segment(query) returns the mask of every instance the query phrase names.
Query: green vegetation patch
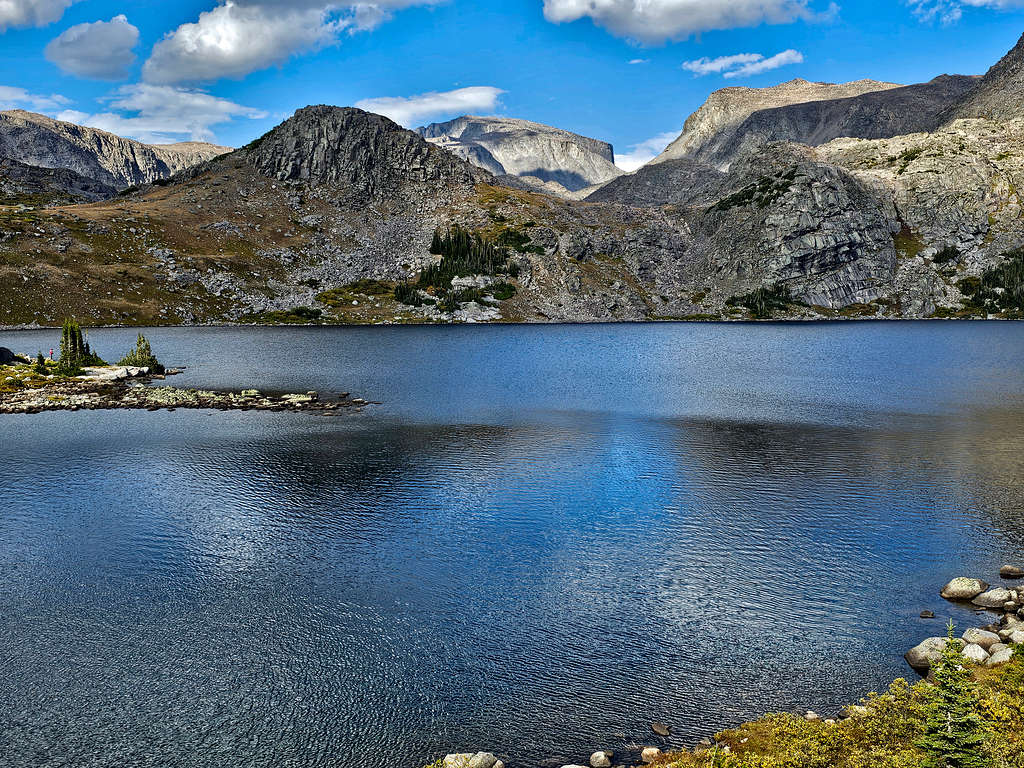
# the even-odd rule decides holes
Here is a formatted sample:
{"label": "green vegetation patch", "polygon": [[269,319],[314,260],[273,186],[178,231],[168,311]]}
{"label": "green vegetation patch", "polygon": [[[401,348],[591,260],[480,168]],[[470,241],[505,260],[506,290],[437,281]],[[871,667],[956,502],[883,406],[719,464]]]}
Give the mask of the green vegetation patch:
{"label": "green vegetation patch", "polygon": [[793,714],[772,714],[717,736],[717,745],[707,750],[666,755],[658,764],[675,768],[1019,768],[1024,754],[1024,647],[1018,647],[1011,662],[994,670],[973,666],[960,655],[960,644],[950,643],[936,670],[936,685],[922,681],[913,685],[902,679],[895,681],[886,693],[872,694],[858,707],[848,708],[849,718],[835,722],[811,721]]}
{"label": "green vegetation patch", "polygon": [[909,259],[917,257],[925,249],[925,244],[922,238],[913,230],[908,225],[904,224],[901,229],[894,237],[894,246],[899,256]]}
{"label": "green vegetation patch", "polygon": [[274,311],[248,315],[242,317],[240,322],[260,325],[306,325],[321,324],[323,320],[323,311],[317,308],[303,307],[299,307],[284,311]]}
{"label": "green vegetation patch", "polygon": [[761,209],[765,209],[788,193],[792,188],[799,170],[795,167],[777,177],[768,176],[763,177],[756,182],[721,200],[712,207],[709,212],[719,211],[724,212],[736,208],[754,205]]}
{"label": "green vegetation patch", "polygon": [[1002,264],[987,271],[980,277],[967,278],[958,283],[958,288],[967,298],[965,309],[982,314],[1002,314],[1009,318],[1024,318],[1024,247],[1004,255],[1006,260]]}
{"label": "green vegetation patch", "polygon": [[784,311],[796,306],[806,306],[801,302],[794,300],[787,289],[779,284],[760,288],[748,294],[732,297],[726,301],[726,306],[732,308],[745,308],[757,319],[769,319],[774,311]]}

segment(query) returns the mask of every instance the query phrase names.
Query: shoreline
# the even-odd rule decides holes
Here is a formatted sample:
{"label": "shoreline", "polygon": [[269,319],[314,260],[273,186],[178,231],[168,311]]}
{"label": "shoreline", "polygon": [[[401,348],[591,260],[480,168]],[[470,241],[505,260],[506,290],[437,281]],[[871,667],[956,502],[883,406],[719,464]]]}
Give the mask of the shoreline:
{"label": "shoreline", "polygon": [[[932,666],[941,656],[948,637],[930,637],[904,655],[909,667],[921,677],[912,684],[902,677],[893,682],[887,694],[870,693],[857,704],[846,705],[833,717],[824,717],[809,710],[803,715],[791,713],[769,713],[756,720],[726,729],[688,749],[664,750],[655,744],[655,737],[662,742],[671,734],[671,728],[661,723],[651,723],[652,737],[647,745],[634,744],[618,751],[599,749],[576,763],[563,764],[556,759],[542,761],[541,765],[565,768],[627,768],[631,766],[663,766],[667,768],[692,768],[696,766],[719,766],[716,758],[741,757],[747,744],[775,724],[772,720],[783,720],[787,731],[842,728],[850,721],[867,720],[886,708],[885,699],[910,699],[915,689],[933,684]],[[961,646],[961,654],[967,666],[977,674],[992,675],[1016,665],[1024,669],[1024,568],[1005,566],[1000,572],[1001,581],[1018,583],[1016,587],[993,587],[981,579],[959,577],[947,584],[939,593],[942,598],[953,604],[968,605],[1001,618],[982,627],[969,627],[954,642]],[[507,762],[491,752],[450,752],[424,768],[505,768]],[[922,611],[921,619],[929,620],[938,618],[933,611]],[[747,763],[728,763],[738,767]]]}
{"label": "shoreline", "polygon": [[[836,317],[832,318],[777,318],[755,319],[751,318],[679,319],[567,321],[563,320],[539,321],[437,322],[310,323],[242,323],[220,322],[195,324],[133,325],[118,324],[89,326],[90,330],[183,329],[316,329],[395,327],[427,327],[442,328],[456,326],[544,327],[561,326],[572,327],[611,326],[704,325],[806,325],[812,324],[833,325],[853,323],[866,324],[929,323],[1023,323],[1024,318],[976,317],[950,318],[920,317],[901,318],[861,317]],[[0,332],[60,331],[60,327],[31,324],[16,325],[0,325]]]}

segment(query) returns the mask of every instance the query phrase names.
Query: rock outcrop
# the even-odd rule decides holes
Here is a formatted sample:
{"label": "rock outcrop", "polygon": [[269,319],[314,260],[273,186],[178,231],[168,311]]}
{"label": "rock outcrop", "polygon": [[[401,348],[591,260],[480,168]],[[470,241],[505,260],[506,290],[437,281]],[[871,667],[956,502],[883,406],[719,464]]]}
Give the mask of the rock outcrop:
{"label": "rock outcrop", "polygon": [[[570,192],[576,192],[592,186],[602,184],[621,175],[622,171],[614,165],[614,151],[610,144],[537,123],[509,118],[465,116],[445,123],[436,123],[416,130],[421,136],[497,176],[508,175],[556,185]],[[557,191],[557,187],[548,186],[547,191]]]}
{"label": "rock outcrop", "polygon": [[333,186],[355,197],[398,199],[412,187],[430,185],[431,191],[449,198],[490,177],[465,161],[437,147],[384,117],[353,108],[314,106],[299,110],[294,116],[239,153],[260,174],[282,181]]}
{"label": "rock outcrop", "polygon": [[96,201],[109,198],[117,192],[115,188],[63,168],[43,168],[0,157],[0,205],[36,205],[71,204]]}
{"label": "rock outcrop", "polygon": [[193,142],[177,145],[151,146],[103,131],[56,120],[39,114],[16,110],[0,113],[0,155],[25,164],[45,168],[63,168],[111,187],[122,189],[167,178],[195,164],[227,152],[228,148]]}

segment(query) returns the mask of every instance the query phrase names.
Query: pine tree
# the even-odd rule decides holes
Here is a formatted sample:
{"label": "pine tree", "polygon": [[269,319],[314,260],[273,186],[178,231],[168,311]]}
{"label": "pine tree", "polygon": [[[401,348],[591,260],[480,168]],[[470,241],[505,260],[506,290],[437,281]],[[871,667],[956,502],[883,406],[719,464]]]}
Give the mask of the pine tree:
{"label": "pine tree", "polygon": [[46,375],[48,372],[45,358],[41,350],[39,351],[34,366],[34,370],[37,374]]}
{"label": "pine tree", "polygon": [[979,712],[979,701],[973,674],[965,666],[960,644],[954,637],[954,626],[951,620],[946,645],[934,668],[935,685],[927,708],[925,735],[918,744],[928,755],[923,768],[988,768],[990,763],[983,750],[986,737],[986,724]]}

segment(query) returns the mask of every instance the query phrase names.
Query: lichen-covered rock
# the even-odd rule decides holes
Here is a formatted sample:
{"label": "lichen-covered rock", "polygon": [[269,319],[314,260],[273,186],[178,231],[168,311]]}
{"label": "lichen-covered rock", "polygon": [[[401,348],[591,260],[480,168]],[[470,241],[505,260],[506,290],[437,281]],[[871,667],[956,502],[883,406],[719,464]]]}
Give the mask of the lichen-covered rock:
{"label": "lichen-covered rock", "polygon": [[944,586],[940,593],[943,598],[950,600],[971,600],[984,592],[989,588],[989,584],[979,579],[964,577],[958,577],[951,580],[948,584]]}
{"label": "lichen-covered rock", "polygon": [[1012,596],[1009,590],[1002,588],[995,588],[979,595],[972,600],[973,604],[981,607],[990,608],[1002,608],[1004,604],[1011,600]]}

